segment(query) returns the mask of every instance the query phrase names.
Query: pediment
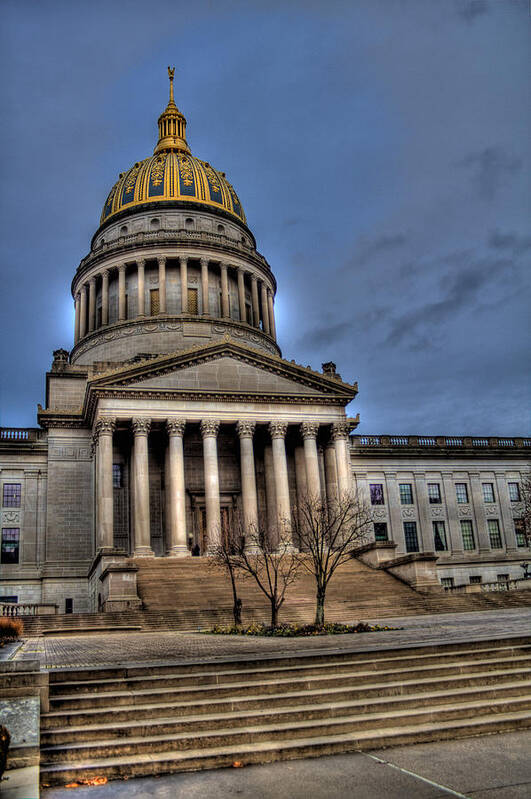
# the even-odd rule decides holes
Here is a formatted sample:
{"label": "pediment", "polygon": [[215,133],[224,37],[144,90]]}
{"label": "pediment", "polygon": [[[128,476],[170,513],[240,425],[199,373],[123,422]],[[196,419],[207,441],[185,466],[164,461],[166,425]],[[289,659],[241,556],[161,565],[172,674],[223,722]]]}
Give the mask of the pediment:
{"label": "pediment", "polygon": [[347,402],[357,393],[357,387],[342,382],[287,361],[232,341],[224,341],[213,345],[154,358],[125,366],[90,381],[91,388],[122,391],[143,391],[167,393],[188,393],[268,395],[333,398]]}

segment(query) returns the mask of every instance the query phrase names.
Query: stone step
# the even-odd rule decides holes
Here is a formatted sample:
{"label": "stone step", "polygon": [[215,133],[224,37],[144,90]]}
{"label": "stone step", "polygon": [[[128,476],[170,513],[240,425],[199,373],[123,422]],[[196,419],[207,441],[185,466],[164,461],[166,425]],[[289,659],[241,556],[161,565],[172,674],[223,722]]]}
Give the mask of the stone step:
{"label": "stone step", "polygon": [[229,696],[239,697],[251,694],[271,695],[281,693],[289,693],[295,687],[304,691],[345,690],[345,681],[351,678],[356,691],[381,691],[392,687],[405,688],[415,686],[431,686],[435,683],[450,688],[462,681],[466,684],[492,683],[499,680],[528,679],[531,675],[531,668],[506,668],[473,671],[469,673],[448,669],[445,675],[444,667],[414,671],[408,670],[395,670],[385,673],[368,672],[361,675],[358,671],[347,675],[330,675],[322,677],[310,677],[296,682],[292,680],[269,680],[253,683],[246,682],[177,688],[163,688],[148,690],[107,692],[99,694],[87,694],[58,696],[50,697],[50,710],[68,710],[158,702],[192,701],[207,698],[213,700]]}
{"label": "stone step", "polygon": [[333,670],[337,679],[356,677],[360,682],[373,677],[375,672],[385,678],[393,679],[397,668],[406,669],[410,676],[422,676],[427,673],[444,674],[465,668],[464,661],[468,672],[502,667],[505,663],[513,667],[518,665],[531,666],[531,653],[516,653],[511,649],[502,659],[499,651],[483,653],[480,657],[475,651],[468,657],[452,655],[430,656],[392,659],[347,661],[334,661],[320,664],[262,668],[252,668],[187,674],[146,675],[113,679],[97,679],[89,681],[68,681],[50,684],[50,698],[74,696],[78,694],[144,690],[161,686],[167,687],[208,685],[241,681],[256,682],[274,678],[299,680],[309,676],[318,676]]}
{"label": "stone step", "polygon": [[110,779],[213,768],[229,766],[236,760],[245,764],[269,762],[389,746],[417,742],[459,738],[504,730],[524,729],[531,727],[531,713],[523,711],[485,715],[478,719],[464,719],[430,722],[422,724],[358,731],[355,735],[348,733],[293,739],[279,742],[276,737],[270,740],[206,749],[193,749],[160,753],[136,753],[119,757],[89,759],[74,765],[70,763],[51,764],[41,763],[41,781],[48,785],[64,784],[76,780],[104,776]]}
{"label": "stone step", "polygon": [[[253,710],[243,709],[226,709],[214,714],[207,712],[195,716],[193,706],[189,708],[190,715],[171,715],[168,706],[151,706],[151,713],[148,719],[127,721],[114,719],[113,714],[106,714],[107,722],[59,728],[43,729],[41,733],[41,745],[46,747],[85,742],[130,738],[193,733],[208,730],[218,730],[230,725],[231,729],[261,725],[274,725],[291,722],[354,716],[372,719],[384,714],[384,718],[397,717],[406,718],[406,714],[425,707],[432,713],[446,712],[448,705],[465,708],[470,712],[477,708],[479,713],[488,712],[489,707],[496,707],[496,713],[531,707],[531,681],[525,684],[518,682],[503,687],[491,686],[480,689],[458,689],[449,697],[447,691],[345,702],[325,702],[318,704],[290,705],[273,710],[269,708]],[[226,708],[232,708],[231,702]]]}

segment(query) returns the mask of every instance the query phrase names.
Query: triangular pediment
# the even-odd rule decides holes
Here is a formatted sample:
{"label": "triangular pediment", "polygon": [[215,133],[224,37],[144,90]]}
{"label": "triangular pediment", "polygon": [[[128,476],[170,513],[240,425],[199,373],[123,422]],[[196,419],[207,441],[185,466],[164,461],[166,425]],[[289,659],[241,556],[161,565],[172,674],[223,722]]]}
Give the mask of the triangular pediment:
{"label": "triangular pediment", "polygon": [[251,395],[316,397],[341,399],[347,402],[357,394],[357,387],[329,377],[231,340],[225,340],[184,352],[154,357],[134,364],[129,364],[97,377],[90,381],[91,389],[159,392],[225,394]]}

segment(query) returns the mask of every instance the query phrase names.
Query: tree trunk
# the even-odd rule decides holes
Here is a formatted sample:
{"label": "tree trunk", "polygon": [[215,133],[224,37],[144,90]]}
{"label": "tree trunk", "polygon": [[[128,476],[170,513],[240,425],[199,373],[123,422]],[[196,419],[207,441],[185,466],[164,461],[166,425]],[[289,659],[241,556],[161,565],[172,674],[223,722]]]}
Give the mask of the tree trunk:
{"label": "tree trunk", "polygon": [[271,599],[271,627],[276,627],[278,623],[278,610],[275,599]]}
{"label": "tree trunk", "polygon": [[233,613],[234,623],[236,627],[242,626],[241,613],[242,603],[237,594],[237,589],[232,568],[230,574],[233,596]]}
{"label": "tree trunk", "polygon": [[318,591],[316,597],[316,605],[315,622],[315,626],[320,627],[324,626],[324,619],[325,591]]}

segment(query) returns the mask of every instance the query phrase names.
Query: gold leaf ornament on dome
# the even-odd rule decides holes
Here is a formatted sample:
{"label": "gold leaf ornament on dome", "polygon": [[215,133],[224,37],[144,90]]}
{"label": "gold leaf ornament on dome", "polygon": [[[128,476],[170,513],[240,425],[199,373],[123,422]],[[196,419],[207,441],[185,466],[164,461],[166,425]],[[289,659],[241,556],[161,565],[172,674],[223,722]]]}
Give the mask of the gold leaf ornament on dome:
{"label": "gold leaf ornament on dome", "polygon": [[192,186],[194,181],[193,180],[193,172],[192,167],[189,160],[184,156],[178,156],[179,165],[181,174],[181,178],[185,186]]}
{"label": "gold leaf ornament on dome", "polygon": [[135,187],[137,177],[141,167],[141,163],[136,163],[132,169],[129,173],[126,181],[124,189],[126,194],[133,192]]}
{"label": "gold leaf ornament on dome", "polygon": [[159,186],[162,182],[164,178],[165,161],[162,157],[157,159],[151,170],[151,181],[153,186]]}
{"label": "gold leaf ornament on dome", "polygon": [[203,167],[206,174],[210,182],[213,191],[219,194],[220,190],[220,186],[219,177],[213,168],[207,163],[203,161]]}

